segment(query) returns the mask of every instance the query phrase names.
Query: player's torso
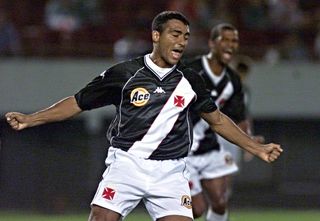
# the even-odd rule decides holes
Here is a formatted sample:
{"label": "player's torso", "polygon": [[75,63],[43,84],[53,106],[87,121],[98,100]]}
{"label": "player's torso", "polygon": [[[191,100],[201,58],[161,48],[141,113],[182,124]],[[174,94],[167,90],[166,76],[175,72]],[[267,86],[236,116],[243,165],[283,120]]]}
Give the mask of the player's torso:
{"label": "player's torso", "polygon": [[[234,83],[233,78],[234,75],[229,68],[225,68],[220,76],[215,75],[211,70],[205,56],[201,56],[195,60],[191,64],[192,68],[205,80],[206,88],[210,91],[210,95],[222,112],[223,110],[229,106],[229,101],[231,100],[235,93],[237,85]],[[213,150],[219,150],[220,146],[217,140],[216,134],[212,132],[207,123],[197,115],[193,114],[192,119],[194,126],[194,143],[192,147],[192,153],[195,155],[206,153]]]}
{"label": "player's torso", "polygon": [[187,112],[195,97],[195,93],[190,84],[179,69],[175,68],[165,74],[160,74],[147,65],[142,65],[140,69],[132,73],[132,77],[127,80],[122,90],[121,100],[117,110],[117,115],[109,131],[111,145],[134,154],[141,157],[160,160],[180,158],[186,156],[191,144],[190,137],[190,124]]}

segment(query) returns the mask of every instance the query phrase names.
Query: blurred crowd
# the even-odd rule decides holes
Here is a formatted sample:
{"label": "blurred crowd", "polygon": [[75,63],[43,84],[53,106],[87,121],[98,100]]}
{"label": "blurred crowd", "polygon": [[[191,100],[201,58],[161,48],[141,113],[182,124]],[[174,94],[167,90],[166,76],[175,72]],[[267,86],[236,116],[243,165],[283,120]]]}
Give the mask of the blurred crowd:
{"label": "blurred crowd", "polygon": [[187,54],[192,55],[205,52],[208,35],[211,27],[221,22],[228,22],[234,24],[240,31],[240,52],[258,60],[265,60],[270,63],[274,63],[280,60],[297,61],[320,61],[320,0],[160,0],[156,1],[144,0],[54,0],[38,1],[26,0],[22,1],[14,0],[0,0],[0,56],[45,56],[112,57],[119,60],[145,53],[151,49],[150,34],[150,23],[155,14],[164,10],[178,10],[184,13],[191,22],[191,36]]}

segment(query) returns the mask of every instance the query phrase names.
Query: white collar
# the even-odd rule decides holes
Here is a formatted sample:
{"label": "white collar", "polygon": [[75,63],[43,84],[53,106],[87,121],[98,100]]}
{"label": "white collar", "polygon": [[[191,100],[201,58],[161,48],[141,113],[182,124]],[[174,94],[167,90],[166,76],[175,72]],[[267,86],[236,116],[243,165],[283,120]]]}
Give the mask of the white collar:
{"label": "white collar", "polygon": [[151,54],[146,54],[144,58],[145,58],[145,62],[148,67],[158,76],[162,79],[163,78],[169,73],[177,66],[175,64],[173,67],[167,68],[163,68],[158,66],[151,60],[150,55]]}
{"label": "white collar", "polygon": [[224,68],[221,75],[218,75],[213,72],[210,67],[208,60],[209,57],[212,56],[210,52],[208,55],[203,55],[201,59],[202,59],[202,63],[204,67],[204,69],[208,76],[215,85],[217,85],[225,75],[226,73],[226,68]]}

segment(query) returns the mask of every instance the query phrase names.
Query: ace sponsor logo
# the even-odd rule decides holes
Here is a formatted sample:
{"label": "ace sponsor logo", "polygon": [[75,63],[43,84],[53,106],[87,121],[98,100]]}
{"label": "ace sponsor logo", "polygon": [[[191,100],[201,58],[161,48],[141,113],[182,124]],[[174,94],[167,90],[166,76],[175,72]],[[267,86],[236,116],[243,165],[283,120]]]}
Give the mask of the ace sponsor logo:
{"label": "ace sponsor logo", "polygon": [[149,101],[150,97],[150,93],[144,88],[136,88],[131,92],[130,97],[130,103],[134,104],[133,105],[138,107],[143,106]]}

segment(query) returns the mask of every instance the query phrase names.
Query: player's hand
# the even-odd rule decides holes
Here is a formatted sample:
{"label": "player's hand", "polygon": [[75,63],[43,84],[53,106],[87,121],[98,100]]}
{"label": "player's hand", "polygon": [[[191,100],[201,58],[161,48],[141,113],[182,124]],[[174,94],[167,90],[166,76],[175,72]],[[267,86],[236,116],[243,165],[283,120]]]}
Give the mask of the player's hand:
{"label": "player's hand", "polygon": [[281,154],[283,151],[283,150],[279,144],[269,143],[271,144],[267,144],[263,145],[263,148],[259,148],[259,151],[257,155],[259,157],[266,162],[270,163],[273,162],[278,159],[278,158]]}
{"label": "player's hand", "polygon": [[21,130],[28,127],[28,119],[27,115],[21,113],[15,112],[10,112],[5,115],[7,121],[12,128],[12,129],[17,130]]}

